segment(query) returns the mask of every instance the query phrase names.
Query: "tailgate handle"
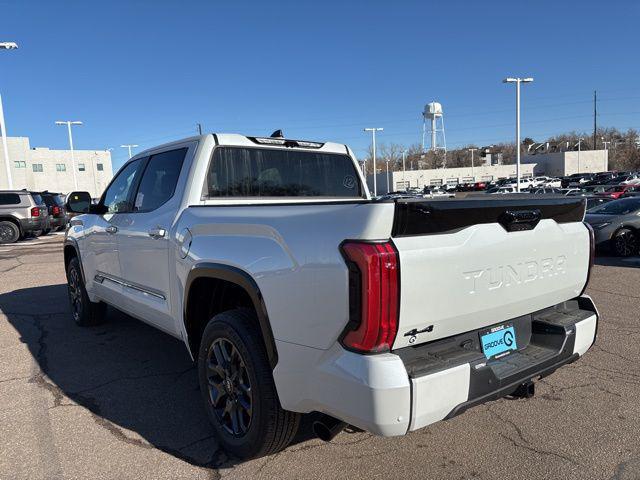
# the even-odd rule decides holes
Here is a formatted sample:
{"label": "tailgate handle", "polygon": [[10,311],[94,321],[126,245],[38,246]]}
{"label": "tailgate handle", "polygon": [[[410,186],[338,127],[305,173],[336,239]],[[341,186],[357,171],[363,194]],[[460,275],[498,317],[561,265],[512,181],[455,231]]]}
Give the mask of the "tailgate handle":
{"label": "tailgate handle", "polygon": [[541,212],[538,208],[533,210],[508,210],[501,214],[498,220],[501,225],[509,232],[516,231],[533,230],[541,218]]}

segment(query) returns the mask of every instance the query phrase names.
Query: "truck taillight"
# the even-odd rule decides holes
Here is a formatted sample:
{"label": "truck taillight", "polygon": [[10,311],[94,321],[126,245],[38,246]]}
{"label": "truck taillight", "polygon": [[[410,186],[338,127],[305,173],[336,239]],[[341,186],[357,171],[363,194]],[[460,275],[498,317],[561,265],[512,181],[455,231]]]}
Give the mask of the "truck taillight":
{"label": "truck taillight", "polygon": [[31,216],[34,217],[39,217],[40,215],[40,211],[39,207],[32,207],[31,210]]}
{"label": "truck taillight", "polygon": [[397,251],[391,242],[373,243],[368,242],[346,241],[341,247],[349,269],[349,323],[342,337],[342,343],[347,349],[368,353],[389,351],[397,335],[399,307],[399,263]]}

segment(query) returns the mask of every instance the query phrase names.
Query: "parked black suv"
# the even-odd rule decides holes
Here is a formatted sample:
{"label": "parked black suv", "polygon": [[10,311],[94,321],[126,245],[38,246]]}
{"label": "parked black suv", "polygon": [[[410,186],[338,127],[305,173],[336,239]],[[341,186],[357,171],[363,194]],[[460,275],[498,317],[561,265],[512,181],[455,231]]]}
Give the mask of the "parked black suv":
{"label": "parked black suv", "polygon": [[65,229],[68,222],[68,218],[64,203],[63,194],[45,191],[43,192],[39,192],[48,209],[49,217],[49,224],[48,229],[60,231]]}

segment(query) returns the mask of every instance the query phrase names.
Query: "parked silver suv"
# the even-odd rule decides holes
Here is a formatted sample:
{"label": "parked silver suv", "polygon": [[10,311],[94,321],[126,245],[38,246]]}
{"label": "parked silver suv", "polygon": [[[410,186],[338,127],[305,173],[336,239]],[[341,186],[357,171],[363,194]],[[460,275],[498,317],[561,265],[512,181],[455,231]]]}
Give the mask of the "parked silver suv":
{"label": "parked silver suv", "polygon": [[13,243],[22,238],[30,234],[37,234],[47,229],[49,222],[48,213],[48,209],[40,195],[26,190],[0,190],[0,244],[9,243]]}

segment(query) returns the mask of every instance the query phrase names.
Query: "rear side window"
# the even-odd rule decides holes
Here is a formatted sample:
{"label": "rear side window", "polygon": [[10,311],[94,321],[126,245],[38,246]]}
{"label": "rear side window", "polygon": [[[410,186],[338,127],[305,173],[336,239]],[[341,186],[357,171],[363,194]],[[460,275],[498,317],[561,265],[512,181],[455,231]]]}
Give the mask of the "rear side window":
{"label": "rear side window", "polygon": [[0,205],[17,205],[21,203],[20,195],[13,193],[0,193]]}
{"label": "rear side window", "polygon": [[217,147],[214,152],[207,176],[207,193],[209,198],[232,197],[302,197],[359,198],[363,196],[360,183],[352,159],[346,155],[323,153],[312,151],[227,147]]}
{"label": "rear side window", "polygon": [[142,177],[135,200],[134,207],[134,212],[146,212],[154,210],[168,201],[174,194],[176,186],[187,150],[187,147],[175,150],[169,151],[157,154],[151,156]]}

